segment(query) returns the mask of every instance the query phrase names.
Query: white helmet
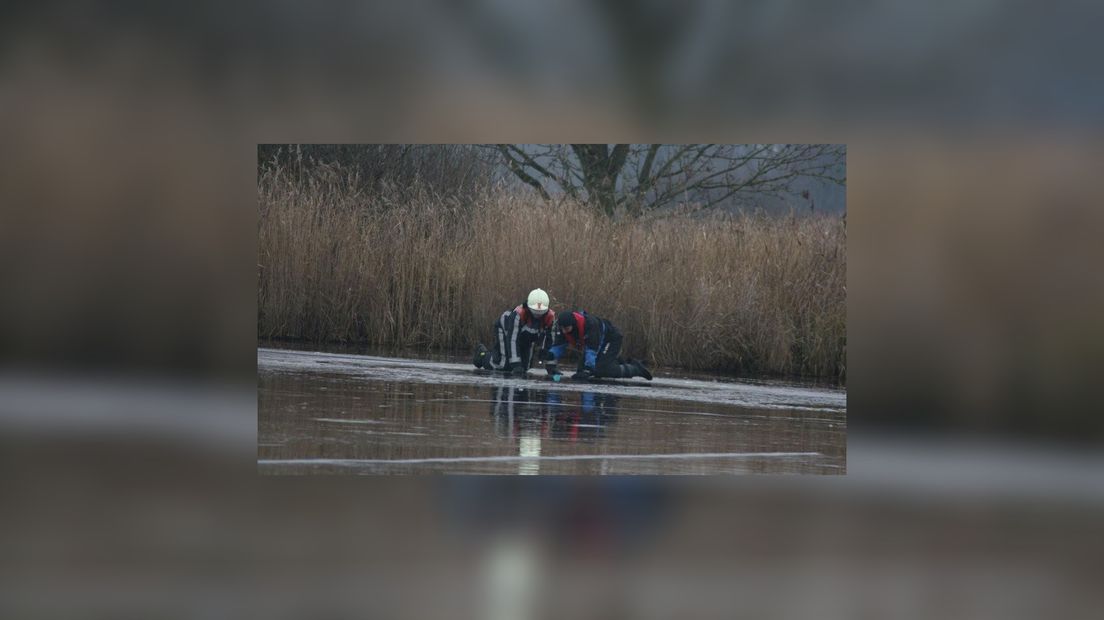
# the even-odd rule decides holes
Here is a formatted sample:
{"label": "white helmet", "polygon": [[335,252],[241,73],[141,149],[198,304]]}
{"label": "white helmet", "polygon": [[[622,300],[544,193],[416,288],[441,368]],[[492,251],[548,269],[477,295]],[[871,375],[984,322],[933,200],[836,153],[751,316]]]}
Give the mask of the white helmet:
{"label": "white helmet", "polygon": [[549,298],[547,294],[544,290],[537,288],[530,292],[527,299],[527,306],[534,316],[542,316],[546,314],[549,308]]}

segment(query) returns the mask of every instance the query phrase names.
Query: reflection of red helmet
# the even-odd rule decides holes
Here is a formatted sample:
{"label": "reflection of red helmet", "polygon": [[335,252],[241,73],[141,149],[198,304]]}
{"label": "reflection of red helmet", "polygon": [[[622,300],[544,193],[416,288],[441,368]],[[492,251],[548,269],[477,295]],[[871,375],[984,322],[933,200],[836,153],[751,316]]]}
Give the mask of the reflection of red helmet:
{"label": "reflection of red helmet", "polygon": [[558,412],[554,419],[556,436],[567,439],[571,442],[578,441],[580,417],[578,410],[572,410]]}

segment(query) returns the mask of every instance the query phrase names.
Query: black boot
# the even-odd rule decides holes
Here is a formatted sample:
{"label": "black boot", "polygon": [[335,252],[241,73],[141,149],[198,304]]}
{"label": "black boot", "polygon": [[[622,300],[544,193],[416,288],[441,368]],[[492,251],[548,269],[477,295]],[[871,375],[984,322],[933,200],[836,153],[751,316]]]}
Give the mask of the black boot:
{"label": "black boot", "polygon": [[481,342],[477,346],[473,356],[473,365],[477,368],[482,369],[486,368],[486,361],[488,354],[488,350]]}
{"label": "black boot", "polygon": [[653,376],[640,360],[636,360],[630,358],[622,366],[622,377],[642,377],[650,381],[653,379]]}
{"label": "black boot", "polygon": [[624,360],[616,366],[618,378],[631,378],[635,376],[636,369],[635,365],[631,363],[631,360]]}

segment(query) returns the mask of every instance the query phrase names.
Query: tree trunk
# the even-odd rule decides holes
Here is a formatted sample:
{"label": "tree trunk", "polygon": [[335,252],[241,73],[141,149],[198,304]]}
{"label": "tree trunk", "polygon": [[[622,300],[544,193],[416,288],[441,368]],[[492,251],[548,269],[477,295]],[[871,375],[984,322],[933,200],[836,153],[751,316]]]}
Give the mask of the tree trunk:
{"label": "tree trunk", "polygon": [[629,148],[629,144],[620,144],[614,145],[612,152],[606,144],[572,144],[572,148],[579,160],[585,188],[590,202],[608,216],[613,216],[617,204],[616,193],[618,177],[625,163]]}

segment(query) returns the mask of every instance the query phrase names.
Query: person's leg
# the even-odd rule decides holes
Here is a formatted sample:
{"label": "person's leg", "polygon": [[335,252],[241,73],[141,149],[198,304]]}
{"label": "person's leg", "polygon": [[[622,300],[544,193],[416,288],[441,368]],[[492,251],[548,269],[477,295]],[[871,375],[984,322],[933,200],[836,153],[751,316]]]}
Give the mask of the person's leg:
{"label": "person's leg", "polygon": [[595,370],[595,376],[600,377],[619,378],[623,376],[621,366],[618,358],[621,348],[621,337],[617,335],[607,339],[603,344],[599,350]]}
{"label": "person's leg", "polygon": [[495,323],[495,341],[493,349],[488,355],[484,356],[484,364],[483,368],[490,370],[503,370],[506,365],[506,334],[502,324],[502,316]]}
{"label": "person's leg", "polygon": [[482,342],[478,343],[473,355],[473,365],[478,369],[485,369],[489,370],[494,369],[493,362],[495,355],[499,348],[500,333],[500,319],[497,319],[493,325],[494,338],[492,340],[492,349],[488,349]]}
{"label": "person's leg", "polygon": [[633,377],[639,376],[651,381],[654,377],[641,360],[629,359],[625,363],[631,370],[631,374],[625,376]]}
{"label": "person's leg", "polygon": [[619,335],[607,342],[599,353],[595,376],[599,377],[622,378],[643,377],[651,381],[652,375],[641,362],[634,360],[623,360],[619,356],[621,350],[622,340]]}
{"label": "person's leg", "polygon": [[483,369],[487,358],[490,353],[486,346],[479,342],[476,346],[473,356],[473,365],[478,369]]}

